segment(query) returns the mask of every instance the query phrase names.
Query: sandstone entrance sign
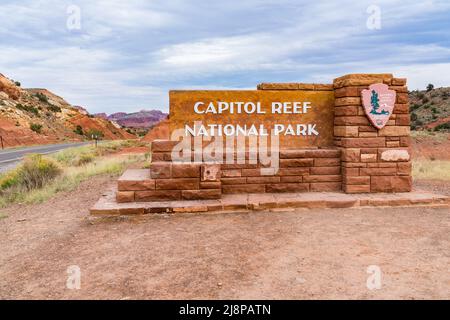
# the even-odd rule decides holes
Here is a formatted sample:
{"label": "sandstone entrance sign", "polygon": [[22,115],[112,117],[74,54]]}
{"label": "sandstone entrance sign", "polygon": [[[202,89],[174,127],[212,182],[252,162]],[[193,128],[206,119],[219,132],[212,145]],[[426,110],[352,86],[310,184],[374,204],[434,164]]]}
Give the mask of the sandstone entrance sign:
{"label": "sandstone entrance sign", "polygon": [[[316,199],[313,206],[361,206],[373,204],[394,204],[433,203],[433,199],[399,195],[411,191],[410,122],[406,79],[396,78],[389,74],[350,74],[333,80],[332,84],[278,83],[262,83],[254,90],[220,91],[171,91],[169,122],[172,138],[153,141],[150,169],[128,171],[119,179],[115,200],[125,207],[119,207],[119,212],[148,212],[178,210],[204,211],[214,210],[270,207],[311,205],[310,199]],[[224,153],[214,158],[205,158],[204,152],[216,137],[244,135],[249,141],[251,136],[264,137],[267,130],[280,141],[266,153],[255,153],[245,145],[237,144],[237,148],[224,148]],[[177,152],[182,142],[172,134],[180,130],[186,136],[193,136],[182,153],[187,150],[187,156],[179,157]],[[388,202],[369,196],[351,197],[347,194],[395,193]],[[196,137],[209,138],[212,134],[214,139],[206,139],[196,144]],[[302,195],[308,192],[314,192],[310,198]]]}
{"label": "sandstone entrance sign", "polygon": [[295,149],[307,147],[328,147],[333,145],[334,95],[332,87],[323,87],[322,90],[299,90],[257,90],[223,91],[171,91],[169,95],[170,107],[170,126],[171,132],[178,129],[183,129],[187,135],[198,136],[207,136],[268,135],[273,134],[279,136],[280,142],[280,149]]}

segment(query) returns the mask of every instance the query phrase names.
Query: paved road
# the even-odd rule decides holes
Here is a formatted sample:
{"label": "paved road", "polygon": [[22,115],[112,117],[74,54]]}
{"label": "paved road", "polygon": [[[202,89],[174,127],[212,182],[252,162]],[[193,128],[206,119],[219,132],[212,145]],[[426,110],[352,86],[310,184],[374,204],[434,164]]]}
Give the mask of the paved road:
{"label": "paved road", "polygon": [[67,143],[37,146],[8,149],[0,151],[0,172],[3,172],[11,168],[15,167],[20,160],[22,160],[25,155],[32,153],[47,154],[51,153],[56,152],[63,149],[89,144],[91,142],[78,142],[76,143]]}

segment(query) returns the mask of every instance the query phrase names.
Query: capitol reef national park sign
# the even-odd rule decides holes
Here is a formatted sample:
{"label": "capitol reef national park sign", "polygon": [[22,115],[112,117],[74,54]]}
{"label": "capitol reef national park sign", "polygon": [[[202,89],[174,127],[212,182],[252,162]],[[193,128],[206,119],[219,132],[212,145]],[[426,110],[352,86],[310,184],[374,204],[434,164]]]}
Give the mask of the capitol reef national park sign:
{"label": "capitol reef national park sign", "polygon": [[197,136],[257,136],[274,135],[279,137],[281,149],[293,149],[305,147],[318,147],[329,146],[333,144],[333,122],[334,96],[333,91],[275,90],[250,90],[202,91],[173,91],[169,92],[170,108],[170,127],[171,131],[183,128],[186,135]]}
{"label": "capitol reef national park sign", "polygon": [[[161,210],[167,213],[167,203],[180,201],[178,210],[185,210],[187,200],[220,200],[210,204],[214,208],[230,208],[226,205],[248,207],[249,203],[235,203],[241,201],[254,201],[251,206],[260,208],[260,200],[269,201],[272,206],[280,203],[296,201],[303,192],[326,192],[355,194],[368,193],[393,193],[410,192],[412,188],[410,145],[410,123],[407,85],[405,78],[396,78],[391,74],[350,74],[334,79],[330,84],[288,83],[262,83],[254,90],[174,90],[169,92],[169,135],[163,139],[153,141],[151,147],[151,162],[148,169],[126,171],[119,180],[115,199],[117,203],[136,202],[150,203],[150,205],[127,207],[123,210]],[[370,197],[363,201],[353,198],[342,202],[360,205],[370,204]],[[259,197],[228,197],[227,194],[264,194]],[[314,205],[326,205],[333,196],[329,194]],[[277,197],[277,193],[291,193],[285,198]]]}

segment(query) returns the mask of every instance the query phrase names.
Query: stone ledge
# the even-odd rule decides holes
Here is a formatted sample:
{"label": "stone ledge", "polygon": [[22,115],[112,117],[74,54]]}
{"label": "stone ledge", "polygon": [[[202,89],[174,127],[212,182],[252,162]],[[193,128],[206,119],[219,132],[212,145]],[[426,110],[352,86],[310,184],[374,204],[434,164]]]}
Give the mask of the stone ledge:
{"label": "stone ledge", "polygon": [[103,194],[96,204],[90,210],[91,215],[137,215],[155,213],[177,213],[200,212],[231,212],[235,210],[243,211],[254,210],[268,210],[276,208],[346,208],[410,206],[450,207],[450,197],[426,192],[414,191],[415,192],[387,194],[383,193],[373,194],[348,194],[336,192],[285,193],[245,194],[222,195],[222,199],[212,200],[190,200],[143,202],[117,203],[115,198],[116,188],[112,188]]}

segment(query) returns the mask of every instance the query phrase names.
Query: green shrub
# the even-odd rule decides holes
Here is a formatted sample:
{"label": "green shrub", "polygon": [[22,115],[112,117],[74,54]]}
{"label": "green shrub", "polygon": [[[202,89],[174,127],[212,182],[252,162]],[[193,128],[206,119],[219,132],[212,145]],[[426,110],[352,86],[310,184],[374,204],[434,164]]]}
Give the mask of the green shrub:
{"label": "green shrub", "polygon": [[25,189],[30,190],[40,188],[50,181],[59,176],[62,172],[58,166],[52,159],[46,158],[39,154],[33,154],[26,156],[22,165],[18,171],[18,178],[21,184]]}
{"label": "green shrub", "polygon": [[74,129],[74,133],[78,134],[79,135],[83,135],[84,133],[83,134],[83,130],[81,126],[82,125],[77,125],[75,131]]}
{"label": "green shrub", "polygon": [[416,121],[418,118],[417,114],[413,112],[412,114],[411,112],[411,117],[410,115],[411,121]]}
{"label": "green shrub", "polygon": [[90,153],[82,153],[79,157],[77,163],[78,166],[84,165],[89,163],[93,161],[95,157],[95,155]]}
{"label": "green shrub", "polygon": [[435,107],[434,106],[431,110],[433,114],[434,113],[435,115],[435,113],[439,113],[439,110]]}
{"label": "green shrub", "polygon": [[434,89],[434,85],[432,84],[428,84],[426,89],[427,91],[428,92],[433,90]]}
{"label": "green shrub", "polygon": [[34,95],[39,99],[39,101],[46,103],[48,103],[48,97],[44,94],[39,92]]}
{"label": "green shrub", "polygon": [[56,105],[49,104],[47,107],[48,110],[54,112],[60,112],[62,111],[60,107],[58,106],[54,106]]}
{"label": "green shrub", "polygon": [[410,110],[411,112],[416,110],[420,108],[420,105],[418,104],[413,104],[410,108]]}
{"label": "green shrub", "polygon": [[21,85],[22,84],[18,81],[14,81],[14,83],[15,85],[20,87]]}
{"label": "green shrub", "polygon": [[53,160],[46,158],[38,154],[32,154],[27,156],[26,156],[22,164],[15,169],[5,173],[0,176],[0,191],[2,194],[13,188],[16,191],[21,190],[25,190],[29,191],[37,188],[41,188],[48,182],[60,175],[62,171]]}
{"label": "green shrub", "polygon": [[425,104],[429,102],[429,98],[425,96],[422,98],[422,103]]}
{"label": "green shrub", "polygon": [[434,131],[449,130],[450,130],[450,122],[446,122],[448,123],[444,123],[439,125],[434,128]]}
{"label": "green shrub", "polygon": [[36,108],[32,106],[28,105],[23,105],[19,103],[19,104],[16,105],[16,108],[24,111],[32,113],[36,115],[39,115],[39,110]]}
{"label": "green shrub", "polygon": [[35,132],[37,133],[41,133],[42,127],[42,125],[41,124],[31,123],[30,125],[30,129]]}
{"label": "green shrub", "polygon": [[16,169],[8,171],[0,176],[0,191],[10,188],[19,184],[19,178],[18,171],[19,170]]}

